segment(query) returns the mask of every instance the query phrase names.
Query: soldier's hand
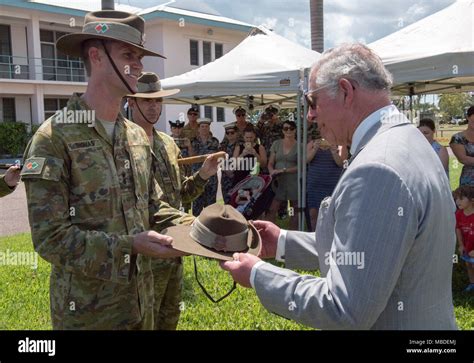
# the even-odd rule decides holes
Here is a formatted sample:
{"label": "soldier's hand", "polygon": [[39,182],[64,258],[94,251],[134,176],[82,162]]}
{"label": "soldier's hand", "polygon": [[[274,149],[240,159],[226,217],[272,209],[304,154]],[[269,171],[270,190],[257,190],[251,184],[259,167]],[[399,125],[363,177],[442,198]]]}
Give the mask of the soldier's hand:
{"label": "soldier's hand", "polygon": [[146,231],[135,235],[133,242],[133,246],[132,250],[133,254],[141,254],[145,256],[159,258],[172,258],[179,257],[187,255],[186,253],[176,250],[171,247],[171,244],[173,240],[172,237],[160,234],[154,231]]}
{"label": "soldier's hand", "polygon": [[18,165],[12,165],[7,171],[4,177],[4,181],[6,182],[8,186],[12,188],[16,186],[19,183],[20,179],[20,166]]}
{"label": "soldier's hand", "polygon": [[213,155],[209,155],[205,160],[199,172],[199,176],[200,175],[202,179],[207,180],[211,177],[217,174],[219,163],[219,158]]}

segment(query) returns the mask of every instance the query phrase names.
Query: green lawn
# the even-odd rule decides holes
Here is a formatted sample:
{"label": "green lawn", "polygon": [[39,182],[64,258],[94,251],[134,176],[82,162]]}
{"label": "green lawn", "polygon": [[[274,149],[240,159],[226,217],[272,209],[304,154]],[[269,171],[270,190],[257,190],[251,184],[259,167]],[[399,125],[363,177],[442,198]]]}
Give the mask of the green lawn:
{"label": "green lawn", "polygon": [[[238,330],[283,330],[308,329],[303,326],[269,313],[261,306],[252,290],[239,287],[230,297],[218,304],[214,304],[206,298],[195,281],[192,258],[185,258],[185,271],[183,309],[178,329],[185,330],[207,329]],[[49,296],[48,291],[50,266],[39,257],[37,270],[27,266],[4,266],[0,264],[0,329],[51,329],[49,314]],[[474,294],[468,295],[461,292],[468,282],[467,275],[463,263],[454,264],[453,283],[454,302],[456,317],[460,329],[469,330],[474,329]],[[232,282],[228,274],[220,269],[215,261],[197,258],[200,279],[213,297],[220,297],[231,287]],[[12,236],[0,238],[0,252],[13,251],[29,252],[33,251],[30,234],[20,234]],[[451,188],[456,188],[461,168],[451,161]]]}

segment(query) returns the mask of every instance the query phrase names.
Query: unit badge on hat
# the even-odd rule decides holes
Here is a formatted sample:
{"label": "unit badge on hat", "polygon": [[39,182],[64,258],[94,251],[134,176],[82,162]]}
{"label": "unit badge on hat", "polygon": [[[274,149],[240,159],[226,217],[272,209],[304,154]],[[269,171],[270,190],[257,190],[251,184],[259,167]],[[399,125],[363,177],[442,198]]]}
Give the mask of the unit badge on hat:
{"label": "unit badge on hat", "polygon": [[109,28],[107,24],[101,23],[102,24],[98,24],[95,28],[96,32],[98,33],[102,33],[102,34],[109,30]]}

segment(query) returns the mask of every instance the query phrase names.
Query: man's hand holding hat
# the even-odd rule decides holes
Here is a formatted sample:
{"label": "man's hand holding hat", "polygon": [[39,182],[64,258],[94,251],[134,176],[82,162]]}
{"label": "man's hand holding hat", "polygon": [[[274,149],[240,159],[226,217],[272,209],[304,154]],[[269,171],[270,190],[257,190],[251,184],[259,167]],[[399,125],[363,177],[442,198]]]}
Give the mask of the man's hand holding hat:
{"label": "man's hand holding hat", "polygon": [[233,253],[234,261],[229,261],[221,262],[220,265],[223,270],[229,271],[233,279],[242,286],[248,288],[252,288],[250,281],[251,272],[255,264],[262,260],[260,258],[250,254],[244,253]]}
{"label": "man's hand holding hat", "polygon": [[251,288],[250,278],[253,267],[264,258],[275,258],[277,249],[278,240],[280,233],[280,228],[271,222],[265,221],[254,221],[253,223],[260,235],[262,240],[262,246],[258,257],[247,253],[236,253],[233,255],[234,259],[233,261],[226,261],[220,263],[221,268],[229,272],[234,280],[235,281],[244,287]]}

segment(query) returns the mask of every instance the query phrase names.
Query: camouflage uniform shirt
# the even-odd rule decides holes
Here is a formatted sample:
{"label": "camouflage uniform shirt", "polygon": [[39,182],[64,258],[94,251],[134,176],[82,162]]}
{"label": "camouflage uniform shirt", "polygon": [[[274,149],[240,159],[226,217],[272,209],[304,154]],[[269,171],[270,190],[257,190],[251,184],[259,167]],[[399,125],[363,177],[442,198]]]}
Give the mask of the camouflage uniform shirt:
{"label": "camouflage uniform shirt", "polygon": [[[159,199],[160,190],[152,171],[152,154],[148,139],[142,128],[119,115],[112,140],[98,121],[93,126],[86,124],[57,123],[54,116],[43,123],[31,140],[25,152],[25,165],[21,174],[26,187],[29,216],[35,250],[52,265],[50,284],[50,298],[53,329],[153,329],[153,279],[149,257],[131,254],[134,235],[152,228],[157,231],[181,223],[192,224],[193,217],[178,211]],[[67,109],[81,111],[89,108],[76,94],[68,101]]]}
{"label": "camouflage uniform shirt", "polygon": [[276,123],[260,121],[256,125],[257,135],[259,138],[261,143],[264,147],[267,153],[267,157],[271,156],[270,155],[270,149],[274,141],[278,140],[283,138],[283,130],[282,132],[283,122],[277,121]]}

